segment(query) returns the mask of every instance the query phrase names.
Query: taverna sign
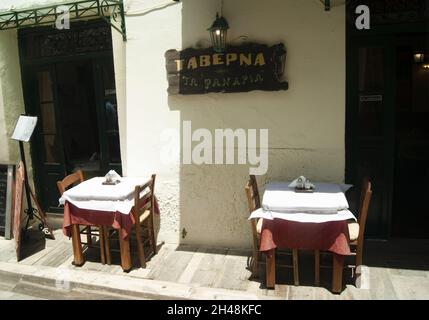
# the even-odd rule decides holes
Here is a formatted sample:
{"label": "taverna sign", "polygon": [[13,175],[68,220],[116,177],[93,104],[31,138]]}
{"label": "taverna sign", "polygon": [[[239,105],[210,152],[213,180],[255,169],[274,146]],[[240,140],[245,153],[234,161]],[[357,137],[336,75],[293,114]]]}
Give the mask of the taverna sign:
{"label": "taverna sign", "polygon": [[223,53],[217,53],[212,48],[202,49],[189,48],[182,51],[170,50],[165,53],[169,94],[201,94],[213,92],[245,92],[254,90],[275,91],[288,89],[288,84],[283,78],[286,56],[286,51],[283,43],[272,46],[257,44],[247,44],[240,46],[231,46]]}

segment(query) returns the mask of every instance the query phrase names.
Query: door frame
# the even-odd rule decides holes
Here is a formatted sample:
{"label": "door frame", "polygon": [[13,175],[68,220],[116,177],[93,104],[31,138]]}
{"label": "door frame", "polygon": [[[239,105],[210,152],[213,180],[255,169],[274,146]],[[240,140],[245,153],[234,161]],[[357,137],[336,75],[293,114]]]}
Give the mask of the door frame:
{"label": "door frame", "polygon": [[[33,59],[26,59],[23,50],[23,46],[19,45],[19,52],[23,90],[25,112],[32,115],[34,114],[41,115],[36,106],[37,102],[36,97],[31,92],[31,86],[29,77],[31,72],[40,69],[49,68],[53,70],[53,84],[56,77],[56,65],[62,63],[68,63],[73,61],[86,60],[91,60],[93,68],[93,76],[95,95],[95,102],[97,107],[103,104],[103,100],[98,91],[102,86],[98,72],[96,67],[97,61],[110,59],[114,65],[113,50],[103,50],[81,53],[75,53],[66,55]],[[33,139],[30,143],[30,152],[33,169],[33,177],[36,194],[40,197],[42,193],[43,176],[43,162],[39,153],[44,148],[37,139]],[[61,150],[64,150],[63,144],[61,122],[59,102],[55,86],[54,91],[56,104],[54,106],[56,114],[57,129],[61,137]],[[102,133],[101,128],[105,128],[104,119],[97,111],[97,119],[99,126],[100,151],[107,142],[107,138]],[[48,33],[52,33],[52,28],[41,27],[30,30],[22,30],[25,34],[32,33],[41,34]],[[58,214],[62,214],[62,208],[47,206],[42,207],[42,209],[51,213]],[[94,21],[95,26],[101,21]],[[104,163],[100,163],[101,169]],[[115,166],[115,170],[121,170]],[[21,41],[19,37],[18,41]]]}

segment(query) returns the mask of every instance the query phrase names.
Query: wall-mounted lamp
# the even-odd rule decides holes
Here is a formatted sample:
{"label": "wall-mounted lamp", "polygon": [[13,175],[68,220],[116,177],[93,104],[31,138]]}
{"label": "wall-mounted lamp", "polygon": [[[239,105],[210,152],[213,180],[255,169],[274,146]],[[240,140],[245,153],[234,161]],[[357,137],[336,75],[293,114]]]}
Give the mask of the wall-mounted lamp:
{"label": "wall-mounted lamp", "polygon": [[330,11],[331,7],[331,1],[329,0],[324,0],[325,11]]}
{"label": "wall-mounted lamp", "polygon": [[424,64],[423,67],[425,69],[429,69],[429,64]]}
{"label": "wall-mounted lamp", "polygon": [[216,15],[216,19],[208,30],[210,33],[211,40],[213,48],[215,52],[224,52],[226,48],[227,32],[229,28],[229,27],[228,23],[224,17],[219,17],[219,16],[218,12]]}
{"label": "wall-mounted lamp", "polygon": [[424,63],[425,59],[425,57],[424,53],[420,52],[416,52],[416,54],[415,52],[413,56],[414,58],[414,62],[417,64]]}

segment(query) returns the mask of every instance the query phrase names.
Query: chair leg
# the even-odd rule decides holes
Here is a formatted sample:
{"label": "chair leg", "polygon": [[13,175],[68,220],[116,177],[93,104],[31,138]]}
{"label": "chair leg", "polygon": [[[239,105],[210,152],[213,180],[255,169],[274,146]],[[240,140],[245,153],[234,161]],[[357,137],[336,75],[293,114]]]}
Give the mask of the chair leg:
{"label": "chair leg", "polygon": [[87,235],[87,242],[88,246],[92,245],[92,239],[91,230],[91,226],[88,225],[86,228],[87,228],[86,232],[87,231],[86,237]]}
{"label": "chair leg", "polygon": [[319,286],[320,284],[320,250],[315,250],[314,253],[315,265],[314,263],[315,270],[314,268],[315,286]]}
{"label": "chair leg", "polygon": [[146,266],[145,256],[144,251],[144,246],[142,238],[141,224],[140,226],[139,220],[136,220],[135,228],[136,232],[136,238],[138,253],[139,260],[141,268],[145,268]]}
{"label": "chair leg", "polygon": [[363,261],[363,243],[358,243],[356,250],[356,268],[362,265]]}
{"label": "chair leg", "polygon": [[294,284],[295,286],[299,286],[299,273],[298,256],[298,249],[294,249],[292,250],[293,254],[293,266],[294,280]]}
{"label": "chair leg", "polygon": [[251,268],[252,272],[252,277],[257,278],[258,278],[259,274],[258,272],[259,268],[259,262],[260,256],[259,252],[255,247],[253,250],[252,264]]}

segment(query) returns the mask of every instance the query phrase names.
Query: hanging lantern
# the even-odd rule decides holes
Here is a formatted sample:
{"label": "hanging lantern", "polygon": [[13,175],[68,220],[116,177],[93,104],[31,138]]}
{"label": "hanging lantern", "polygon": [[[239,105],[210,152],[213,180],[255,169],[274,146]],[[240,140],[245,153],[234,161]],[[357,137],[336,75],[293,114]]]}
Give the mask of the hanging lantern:
{"label": "hanging lantern", "polygon": [[227,20],[221,16],[220,18],[218,14],[216,14],[216,19],[208,30],[210,33],[211,40],[213,48],[215,52],[224,52],[226,48],[227,32],[229,28],[229,26]]}

